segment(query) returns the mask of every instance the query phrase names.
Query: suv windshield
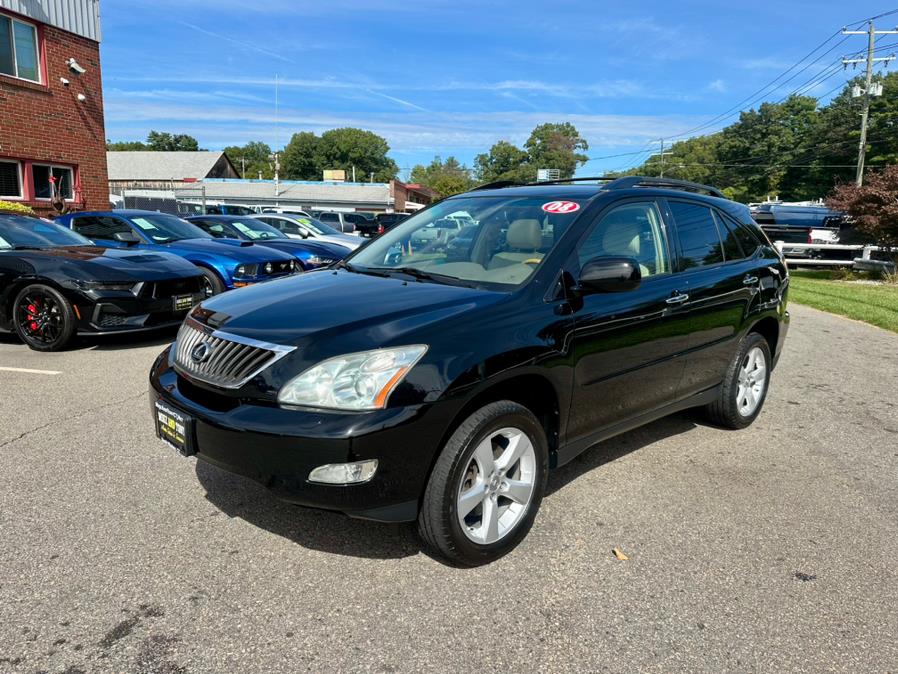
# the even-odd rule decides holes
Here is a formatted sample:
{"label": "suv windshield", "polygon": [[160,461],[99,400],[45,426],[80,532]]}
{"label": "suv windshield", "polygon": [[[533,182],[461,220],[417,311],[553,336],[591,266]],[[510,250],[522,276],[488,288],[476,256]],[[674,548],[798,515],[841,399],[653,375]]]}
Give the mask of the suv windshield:
{"label": "suv windshield", "polygon": [[[582,204],[578,202],[554,202],[544,197],[497,197],[471,196],[447,200],[411,217],[361,248],[349,261],[351,268],[361,271],[371,270],[406,273],[410,271],[420,279],[431,273],[436,281],[448,277],[479,286],[509,289],[523,284],[533,273],[576,216]],[[572,203],[564,213],[552,211],[558,203]]]}
{"label": "suv windshield", "polygon": [[22,247],[88,246],[93,244],[90,240],[67,228],[38,218],[15,215],[0,214],[0,250]]}
{"label": "suv windshield", "polygon": [[130,216],[129,220],[155,243],[166,243],[186,239],[211,239],[211,236],[194,225],[177,217],[161,213],[146,214]]}

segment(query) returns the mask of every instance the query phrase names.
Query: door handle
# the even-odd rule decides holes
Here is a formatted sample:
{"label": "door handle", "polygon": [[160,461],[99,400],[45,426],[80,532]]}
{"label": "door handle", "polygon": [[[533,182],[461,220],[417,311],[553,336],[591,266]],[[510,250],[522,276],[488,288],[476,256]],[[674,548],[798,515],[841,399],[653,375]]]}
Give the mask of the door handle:
{"label": "door handle", "polygon": [[756,276],[752,275],[748,275],[743,278],[743,285],[749,286],[757,284],[760,279]]}
{"label": "door handle", "polygon": [[689,298],[689,294],[682,294],[678,293],[665,300],[666,303],[670,305],[678,305],[686,302]]}

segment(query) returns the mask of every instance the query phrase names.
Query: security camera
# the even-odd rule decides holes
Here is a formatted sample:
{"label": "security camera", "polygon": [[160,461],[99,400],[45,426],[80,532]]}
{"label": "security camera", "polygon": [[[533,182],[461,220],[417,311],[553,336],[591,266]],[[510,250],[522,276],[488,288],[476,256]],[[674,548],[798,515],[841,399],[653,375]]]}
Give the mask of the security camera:
{"label": "security camera", "polygon": [[63,77],[60,77],[60,81],[62,84],[62,85],[67,87],[70,85],[70,81],[67,79]]}
{"label": "security camera", "polygon": [[71,71],[76,74],[80,75],[85,73],[86,69],[80,65],[78,63],[74,58],[69,58],[66,63]]}
{"label": "security camera", "polygon": [[80,102],[85,102],[87,99],[87,97],[83,94],[79,93],[76,98]]}

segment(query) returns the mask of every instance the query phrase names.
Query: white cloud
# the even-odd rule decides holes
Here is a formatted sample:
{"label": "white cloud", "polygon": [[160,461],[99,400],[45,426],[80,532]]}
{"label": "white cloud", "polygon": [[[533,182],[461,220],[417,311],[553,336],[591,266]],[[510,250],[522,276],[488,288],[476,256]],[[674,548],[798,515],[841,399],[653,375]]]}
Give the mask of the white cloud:
{"label": "white cloud", "polygon": [[725,83],[722,79],[718,78],[710,82],[706,87],[707,90],[712,92],[723,93],[727,91],[727,87]]}

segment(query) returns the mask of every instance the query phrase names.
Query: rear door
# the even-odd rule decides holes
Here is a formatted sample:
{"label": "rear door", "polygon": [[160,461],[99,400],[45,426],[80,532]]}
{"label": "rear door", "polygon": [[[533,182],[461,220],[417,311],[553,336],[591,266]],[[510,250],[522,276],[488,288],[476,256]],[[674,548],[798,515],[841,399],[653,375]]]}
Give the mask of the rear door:
{"label": "rear door", "polygon": [[579,243],[573,268],[581,268],[587,261],[604,256],[635,257],[640,264],[642,280],[638,288],[626,292],[589,294],[574,303],[574,330],[571,347],[574,372],[574,391],[568,427],[568,442],[581,441],[598,432],[663,406],[675,398],[684,362],[680,355],[685,349],[683,333],[687,330],[682,307],[669,301],[681,293],[682,279],[673,273],[673,262],[659,203],[650,199],[620,202],[601,214]]}
{"label": "rear door", "polygon": [[689,331],[685,336],[689,351],[678,397],[685,397],[716,385],[722,380],[728,363],[734,352],[736,339],[747,314],[749,305],[758,293],[759,279],[754,269],[755,263],[744,255],[735,233],[730,231],[713,207],[705,203],[686,199],[667,199],[667,206],[674,224],[678,253],[677,276],[681,279],[686,297],[682,305],[688,313]]}

